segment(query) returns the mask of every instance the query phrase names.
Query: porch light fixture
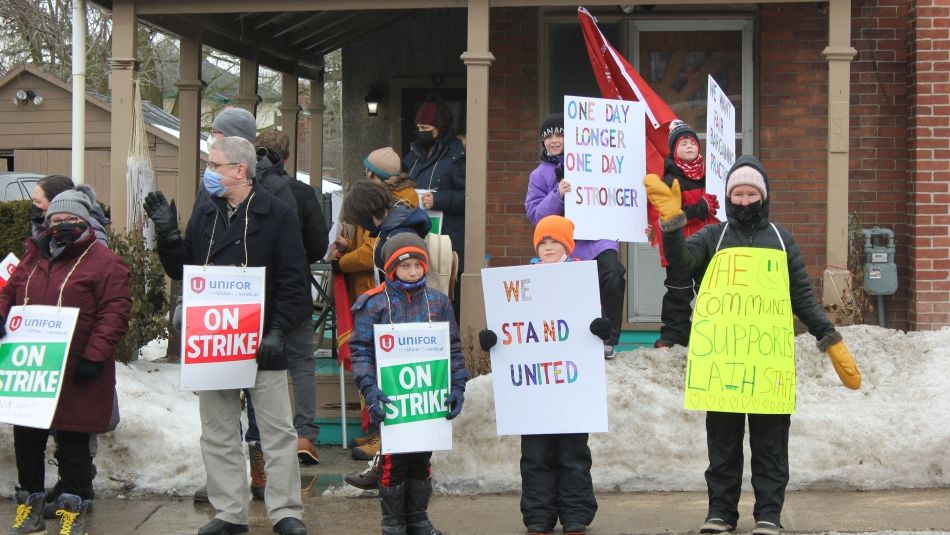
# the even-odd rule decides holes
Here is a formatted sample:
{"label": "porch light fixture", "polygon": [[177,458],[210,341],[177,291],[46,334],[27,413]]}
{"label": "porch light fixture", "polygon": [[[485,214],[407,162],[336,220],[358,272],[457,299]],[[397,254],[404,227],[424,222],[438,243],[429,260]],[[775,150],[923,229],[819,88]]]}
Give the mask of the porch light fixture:
{"label": "porch light fixture", "polygon": [[366,103],[368,115],[377,117],[382,96],[378,89],[372,85],[364,100]]}
{"label": "porch light fixture", "polygon": [[11,101],[17,106],[24,105],[30,102],[37,106],[41,105],[43,101],[43,97],[36,94],[33,90],[29,89],[24,90],[20,89],[15,94]]}

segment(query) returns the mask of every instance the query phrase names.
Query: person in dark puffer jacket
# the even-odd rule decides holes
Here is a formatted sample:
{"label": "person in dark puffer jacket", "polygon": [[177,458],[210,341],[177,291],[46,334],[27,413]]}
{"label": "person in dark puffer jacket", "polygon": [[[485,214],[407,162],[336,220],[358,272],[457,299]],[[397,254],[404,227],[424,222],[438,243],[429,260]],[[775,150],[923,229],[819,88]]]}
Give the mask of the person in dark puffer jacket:
{"label": "person in dark puffer jacket", "polygon": [[[461,348],[459,332],[448,297],[437,290],[426,288],[425,274],[428,270],[429,257],[425,244],[421,238],[412,233],[400,233],[389,239],[383,247],[385,282],[361,296],[353,306],[354,326],[350,344],[353,379],[365,400],[373,423],[381,423],[385,418],[385,404],[391,401],[377,384],[374,324],[448,322],[450,331],[451,391],[445,400],[448,420],[455,418],[462,409],[466,381],[469,375]],[[431,451],[382,455],[379,490],[382,513],[382,534],[387,535],[442,535],[432,525],[426,512],[432,492],[430,459]]]}
{"label": "person in dark puffer jacket", "polygon": [[[687,220],[680,197],[680,184],[675,180],[671,189],[657,175],[647,175],[644,180],[649,199],[660,214],[659,222],[668,262],[703,275],[709,262],[718,251],[733,247],[778,249],[786,252],[791,310],[817,340],[820,348],[828,352],[842,381],[851,388],[859,388],[860,376],[840,335],[825,315],[814,296],[800,252],[790,232],[769,220],[769,196],[767,175],[762,165],[755,157],[747,155],[739,158],[729,171],[726,182],[726,222],[706,226],[686,240],[681,231]],[[735,530],[739,516],[738,510],[743,468],[743,441],[747,414],[707,411],[706,423],[709,466],[705,473],[709,498],[708,513],[699,533],[722,533]],[[751,452],[752,484],[756,498],[753,512],[756,524],[752,535],[776,535],[782,531],[781,516],[789,473],[788,443],[790,422],[790,414],[748,414]]]}

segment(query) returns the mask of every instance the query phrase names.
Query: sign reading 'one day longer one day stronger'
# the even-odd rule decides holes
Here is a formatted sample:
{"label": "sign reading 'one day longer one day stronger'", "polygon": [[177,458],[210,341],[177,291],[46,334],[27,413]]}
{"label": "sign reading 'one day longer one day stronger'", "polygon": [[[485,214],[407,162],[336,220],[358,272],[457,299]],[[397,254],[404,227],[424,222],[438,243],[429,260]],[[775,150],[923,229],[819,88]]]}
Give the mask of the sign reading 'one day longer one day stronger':
{"label": "sign reading 'one day longer one day stronger'", "polygon": [[684,405],[687,409],[737,413],[792,414],[795,407],[795,371],[794,336],[786,253],[781,250],[761,248],[736,247],[721,250],[714,255],[708,265],[695,303],[687,362]]}
{"label": "sign reading 'one day longer one day stronger'", "polygon": [[254,387],[257,369],[256,354],[262,334],[265,293],[265,267],[204,266],[185,265],[182,286],[183,304],[181,390],[214,390]]}
{"label": "sign reading 'one day longer one day stronger'", "polygon": [[387,454],[452,449],[452,424],[446,417],[448,410],[445,400],[450,390],[450,364],[451,342],[449,324],[445,322],[427,323],[374,324],[375,350],[378,386],[392,402],[385,404],[386,418],[381,426],[382,452]]}
{"label": "sign reading 'one day longer one day stronger'", "polygon": [[6,322],[7,334],[0,344],[0,421],[18,425],[48,430],[53,420],[61,391],[67,358],[79,312],[78,308],[30,305],[12,307]]}

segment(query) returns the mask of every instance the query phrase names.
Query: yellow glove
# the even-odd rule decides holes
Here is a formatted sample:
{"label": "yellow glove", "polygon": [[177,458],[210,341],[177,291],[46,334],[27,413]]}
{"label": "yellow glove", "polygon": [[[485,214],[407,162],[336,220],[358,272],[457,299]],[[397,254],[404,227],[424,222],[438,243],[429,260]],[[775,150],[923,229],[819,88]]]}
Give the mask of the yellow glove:
{"label": "yellow glove", "polygon": [[644,177],[644,184],[649,201],[658,211],[663,222],[668,222],[678,217],[683,216],[681,190],[678,180],[674,180],[672,188],[667,186],[657,174],[649,174]]}
{"label": "yellow glove", "polygon": [[860,386],[861,382],[861,375],[854,361],[850,352],[843,341],[837,341],[826,349],[835,370],[843,384],[849,388],[857,390]]}

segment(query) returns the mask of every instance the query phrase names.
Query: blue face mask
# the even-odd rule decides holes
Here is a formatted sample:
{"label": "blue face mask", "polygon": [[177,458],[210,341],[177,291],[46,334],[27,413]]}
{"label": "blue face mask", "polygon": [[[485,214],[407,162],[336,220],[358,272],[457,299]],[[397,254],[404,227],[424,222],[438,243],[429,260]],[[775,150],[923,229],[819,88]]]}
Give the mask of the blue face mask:
{"label": "blue face mask", "polygon": [[206,167],[203,174],[203,184],[205,189],[211,196],[218,197],[222,197],[225,191],[225,187],[221,185],[222,176],[221,174]]}

